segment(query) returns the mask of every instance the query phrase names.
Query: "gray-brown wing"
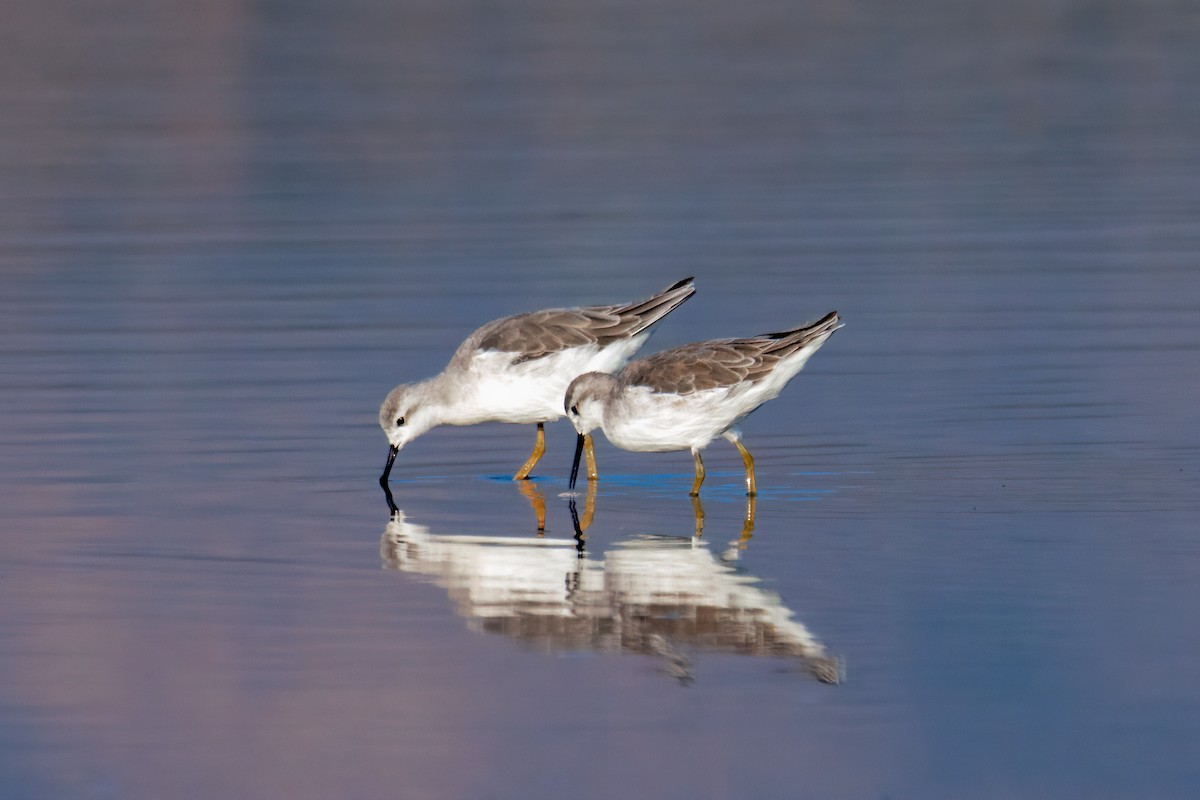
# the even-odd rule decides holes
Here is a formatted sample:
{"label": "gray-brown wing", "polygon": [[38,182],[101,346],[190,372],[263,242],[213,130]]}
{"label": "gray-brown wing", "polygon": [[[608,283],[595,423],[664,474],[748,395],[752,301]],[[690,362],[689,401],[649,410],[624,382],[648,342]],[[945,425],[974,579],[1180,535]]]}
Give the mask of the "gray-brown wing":
{"label": "gray-brown wing", "polygon": [[513,354],[513,364],[529,361],[570,348],[593,344],[604,347],[618,340],[635,336],[650,328],[694,293],[692,278],[687,278],[668,287],[651,298],[626,305],[611,305],[569,309],[552,309],[525,313],[491,322],[476,331],[459,349],[454,358],[456,362],[467,361],[476,350],[496,351]]}
{"label": "gray-brown wing", "polygon": [[472,338],[473,349],[496,351],[513,354],[513,364],[536,359],[570,348],[594,344],[603,346],[625,335],[634,327],[635,320],[621,317],[617,306],[576,309],[556,309],[531,312],[495,321],[481,328]]}
{"label": "gray-brown wing", "polygon": [[817,340],[830,334],[840,326],[837,312],[832,312],[817,322],[791,330],[740,339],[722,339],[690,344],[649,356],[631,363],[620,372],[620,380],[629,385],[645,386],[658,393],[688,394],[704,390],[730,387],[743,382],[757,382],[763,379],[785,358]]}
{"label": "gray-brown wing", "polygon": [[649,356],[630,363],[620,374],[621,381],[629,385],[644,386],[657,393],[689,394],[705,390],[730,387],[745,381],[755,381],[766,375],[778,360],[764,355],[763,348],[771,341],[757,337],[750,339],[715,340],[686,345]]}

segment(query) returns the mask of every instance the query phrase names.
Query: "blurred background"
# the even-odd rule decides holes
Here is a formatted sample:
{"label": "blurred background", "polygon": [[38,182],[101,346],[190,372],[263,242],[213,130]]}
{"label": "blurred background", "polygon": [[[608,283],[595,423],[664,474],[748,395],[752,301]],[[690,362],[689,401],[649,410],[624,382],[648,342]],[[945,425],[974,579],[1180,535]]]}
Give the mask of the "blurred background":
{"label": "blurred background", "polygon": [[[408,797],[939,798],[1194,797],[1200,744],[1198,491],[1200,460],[1200,9],[1187,0],[959,2],[548,2],[8,0],[0,41],[0,798]],[[548,451],[529,487],[507,481],[531,448],[532,428],[500,425],[435,430],[403,450],[392,476],[399,521],[391,519],[376,481],[387,453],[376,410],[391,385],[434,374],[475,326],[520,310],[637,300],[692,274],[699,292],[665,322],[644,353],[694,340],[782,329],[839,309],[846,323],[785,392],[742,425],[763,492],[749,527],[737,451],[719,440],[706,453],[703,536],[696,539],[689,454],[634,454],[597,442],[601,479],[582,555],[564,494],[574,436],[564,421],[547,427]],[[841,685],[814,680],[814,658],[841,664]]]}

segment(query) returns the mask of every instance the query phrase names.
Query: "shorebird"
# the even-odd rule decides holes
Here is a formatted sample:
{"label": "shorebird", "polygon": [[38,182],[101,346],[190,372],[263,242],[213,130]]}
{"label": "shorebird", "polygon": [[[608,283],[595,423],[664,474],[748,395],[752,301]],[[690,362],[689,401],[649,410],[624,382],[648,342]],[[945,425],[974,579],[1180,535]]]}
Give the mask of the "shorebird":
{"label": "shorebird", "polygon": [[590,432],[600,427],[610,443],[630,451],[657,452],[690,449],[695,462],[695,477],[690,494],[697,497],[705,475],[700,450],[719,435],[736,446],[745,464],[747,495],[757,495],[753,456],[741,442],[737,425],[761,405],[777,396],[835,330],[843,326],[835,311],[814,323],[791,330],[740,339],[719,339],[685,345],[633,361],[615,375],[591,372],[577,376],[567,389],[563,406],[578,435],[569,487],[574,488],[582,451],[589,455],[589,480],[596,477]]}
{"label": "shorebird", "polygon": [[379,420],[389,442],[389,453],[380,482],[391,503],[388,479],[398,451],[412,440],[439,425],[468,425],[486,422],[537,423],[535,447],[513,480],[526,480],[545,450],[544,423],[563,416],[562,399],[567,386],[577,375],[587,372],[610,372],[622,367],[649,337],[657,323],[695,292],[690,276],[648,299],[630,304],[534,311],[492,321],[475,331],[460,345],[445,369],[434,378],[393,388],[381,405]]}

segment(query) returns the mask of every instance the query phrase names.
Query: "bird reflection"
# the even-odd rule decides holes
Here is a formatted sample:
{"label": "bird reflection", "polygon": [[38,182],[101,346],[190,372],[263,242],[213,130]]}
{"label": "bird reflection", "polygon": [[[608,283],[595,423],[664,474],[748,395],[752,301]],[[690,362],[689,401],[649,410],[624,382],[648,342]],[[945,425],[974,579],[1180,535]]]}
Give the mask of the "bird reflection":
{"label": "bird reflection", "polygon": [[[719,557],[700,536],[640,536],[612,543],[599,555],[587,551],[586,529],[593,523],[595,491],[586,498],[584,516],[575,515],[575,540],[535,537],[434,534],[425,526],[409,522],[402,510],[397,510],[382,535],[381,555],[387,568],[427,576],[446,590],[471,629],[510,636],[527,646],[546,651],[588,651],[645,654],[659,656],[667,673],[686,684],[694,679],[691,651],[797,659],[801,666],[821,682],[835,684],[841,681],[841,665],[775,595],[760,586],[758,579],[731,566],[753,531],[754,502],[749,503],[742,532]],[[696,507],[697,534],[703,528],[703,508]]]}

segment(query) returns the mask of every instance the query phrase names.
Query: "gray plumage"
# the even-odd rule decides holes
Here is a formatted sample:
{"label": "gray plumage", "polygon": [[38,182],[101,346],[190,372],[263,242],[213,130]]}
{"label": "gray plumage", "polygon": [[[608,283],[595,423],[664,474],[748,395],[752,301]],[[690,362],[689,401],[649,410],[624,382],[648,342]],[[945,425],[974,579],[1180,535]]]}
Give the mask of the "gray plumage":
{"label": "gray plumage", "polygon": [[480,351],[495,351],[513,354],[513,365],[534,360],[566,349],[594,344],[602,348],[618,340],[635,336],[653,325],[694,293],[693,278],[687,278],[676,283],[649,299],[626,305],[610,305],[579,308],[538,310],[500,319],[482,326],[463,342],[452,359],[451,365],[464,364]]}
{"label": "gray plumage", "polygon": [[684,395],[706,390],[733,386],[744,382],[757,383],[769,375],[782,360],[817,339],[830,333],[839,326],[837,312],[831,312],[815,323],[786,331],[739,339],[721,339],[689,344],[648,356],[633,362],[615,376],[622,385],[647,387],[654,392]]}

